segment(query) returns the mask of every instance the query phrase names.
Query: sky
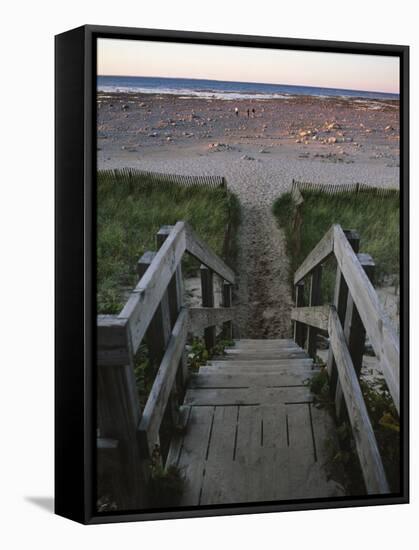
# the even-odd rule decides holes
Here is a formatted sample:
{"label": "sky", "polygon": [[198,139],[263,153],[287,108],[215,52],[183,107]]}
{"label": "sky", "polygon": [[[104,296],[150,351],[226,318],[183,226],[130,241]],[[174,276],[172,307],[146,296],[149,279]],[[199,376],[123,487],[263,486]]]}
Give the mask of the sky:
{"label": "sky", "polygon": [[98,39],[98,60],[97,75],[129,76],[145,76],[201,79],[282,84],[287,85],[310,86],[393,93],[399,93],[399,59],[396,57],[266,49],[142,41],[136,40]]}

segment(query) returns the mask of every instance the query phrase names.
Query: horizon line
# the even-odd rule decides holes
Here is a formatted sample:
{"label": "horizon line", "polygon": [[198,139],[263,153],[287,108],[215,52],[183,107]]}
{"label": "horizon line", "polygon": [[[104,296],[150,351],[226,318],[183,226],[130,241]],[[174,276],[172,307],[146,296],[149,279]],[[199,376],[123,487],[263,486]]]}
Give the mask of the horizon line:
{"label": "horizon line", "polygon": [[361,92],[376,93],[400,96],[400,91],[395,92],[395,91],[390,92],[377,90],[373,90],[354,88],[339,88],[328,86],[293,84],[287,84],[276,82],[245,81],[231,80],[224,80],[203,78],[179,77],[152,76],[148,75],[117,74],[97,74],[96,77],[118,77],[141,78],[158,78],[170,80],[177,80],[177,79],[201,81],[234,83],[243,84],[251,84],[274,85],[280,86],[301,87],[320,89],[328,89],[345,91],[356,92]]}

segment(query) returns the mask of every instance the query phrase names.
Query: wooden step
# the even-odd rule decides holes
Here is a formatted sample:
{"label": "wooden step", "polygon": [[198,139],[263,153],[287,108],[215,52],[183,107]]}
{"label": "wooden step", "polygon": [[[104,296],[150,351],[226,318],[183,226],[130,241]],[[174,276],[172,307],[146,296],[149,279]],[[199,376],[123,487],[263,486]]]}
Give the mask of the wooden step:
{"label": "wooden step", "polygon": [[256,342],[244,344],[238,343],[234,346],[229,347],[228,349],[235,350],[247,350],[251,349],[260,350],[279,350],[277,351],[286,350],[303,350],[295,344],[280,345],[276,343],[270,343],[266,341],[254,341]]}
{"label": "wooden step", "polygon": [[231,367],[227,365],[206,365],[199,368],[199,373],[206,374],[227,374],[231,375],[246,374],[253,374],[261,376],[268,374],[295,374],[299,376],[303,375],[307,372],[318,373],[320,369],[314,368],[310,365],[298,367],[291,367],[283,366],[281,369],[274,365],[254,365],[256,366],[248,365]]}
{"label": "wooden step", "polygon": [[221,358],[224,360],[234,361],[237,360],[264,360],[287,359],[308,358],[308,355],[303,351],[258,351],[252,351],[226,350],[226,354]]}
{"label": "wooden step", "polygon": [[238,371],[227,373],[220,369],[211,371],[200,372],[190,377],[189,388],[197,389],[198,388],[225,388],[280,387],[300,385],[305,383],[317,373],[312,370],[305,370],[281,372],[265,371],[263,373]]}
{"label": "wooden step", "polygon": [[185,395],[184,405],[196,406],[218,406],[241,405],[277,405],[287,403],[292,403],[311,402],[313,397],[308,386],[294,386],[270,388],[258,387],[234,389],[188,389]]}
{"label": "wooden step", "polygon": [[299,358],[297,359],[255,359],[245,360],[247,359],[233,361],[227,360],[214,360],[209,362],[206,366],[229,367],[234,369],[240,367],[251,367],[255,369],[258,369],[262,367],[269,367],[281,369],[288,369],[309,368],[313,366],[313,360],[310,358]]}
{"label": "wooden step", "polygon": [[234,341],[236,346],[257,345],[275,345],[284,347],[293,346],[297,345],[295,341],[291,339],[239,339]]}

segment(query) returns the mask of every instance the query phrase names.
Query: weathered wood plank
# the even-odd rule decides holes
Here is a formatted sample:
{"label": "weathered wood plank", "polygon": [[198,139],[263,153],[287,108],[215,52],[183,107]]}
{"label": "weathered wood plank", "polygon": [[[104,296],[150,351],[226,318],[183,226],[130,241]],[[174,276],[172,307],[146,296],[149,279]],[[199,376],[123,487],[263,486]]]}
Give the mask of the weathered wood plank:
{"label": "weathered wood plank", "polygon": [[179,431],[173,434],[171,441],[169,450],[168,455],[166,461],[166,467],[173,466],[177,467],[180,459],[185,433],[188,428],[188,424],[189,418],[191,411],[191,407],[185,406],[180,406],[179,411],[179,423],[184,427],[182,431]]}
{"label": "weathered wood plank", "polygon": [[274,350],[270,351],[257,351],[259,350],[242,352],[238,351],[232,350],[226,350],[226,354],[223,356],[226,360],[231,362],[245,360],[257,360],[261,361],[265,360],[286,359],[299,359],[309,358],[306,352],[302,350],[292,350],[288,351],[284,350],[278,351]]}
{"label": "weathered wood plank", "polygon": [[[315,267],[310,276],[310,285],[309,306],[311,307],[318,306],[322,303],[321,292],[321,283],[322,265],[317,265],[319,266]],[[307,337],[307,351],[308,355],[314,359],[316,359],[317,343],[316,344],[318,330],[312,326],[308,326]]]}
{"label": "weathered wood plank", "polygon": [[264,379],[265,375],[292,376],[300,377],[301,383],[314,374],[318,373],[320,369],[315,369],[310,366],[306,367],[299,367],[293,370],[292,368],[283,369],[279,369],[273,366],[269,367],[266,366],[258,368],[247,367],[236,367],[232,368],[228,367],[212,366],[205,366],[200,368],[199,374],[207,375],[211,374],[230,375],[234,377],[241,375],[255,375]]}
{"label": "weathered wood plank", "polygon": [[369,494],[381,494],[390,492],[376,440],[359,384],[346,343],[342,327],[336,311],[332,307],[329,318],[329,330],[330,342],[335,360],[340,382],[345,400],[348,413],[366,487]]}
{"label": "weathered wood plank", "polygon": [[185,222],[186,242],[186,250],[199,261],[217,274],[225,280],[233,284],[235,283],[235,274],[216,254],[212,252],[204,242],[198,237],[189,224]]}
{"label": "weathered wood plank", "polygon": [[234,455],[236,428],[238,413],[238,407],[235,406],[231,407],[216,407],[214,414],[210,444],[208,448],[208,453],[199,505],[210,505],[230,503],[234,502],[236,498],[236,492],[238,484],[232,482],[236,469],[233,459]]}
{"label": "weathered wood plank", "polygon": [[[288,404],[286,408],[289,448],[289,484],[292,489],[292,498],[314,497],[313,490],[311,486],[313,481],[311,473],[315,464],[315,455],[311,427],[309,407],[309,403],[299,403],[297,404]],[[321,485],[324,481],[324,479],[320,478],[316,478]]]}
{"label": "weathered wood plank", "polygon": [[[345,317],[343,325],[344,333],[348,348],[358,378],[361,372],[366,336],[366,332],[361,320],[357,309],[354,303],[352,296],[348,293]],[[357,254],[360,263],[370,280],[372,284],[375,264],[372,258],[369,254]],[[336,386],[335,400],[336,414],[338,419],[342,418],[343,410],[343,397],[339,379]]]}
{"label": "weathered wood plank", "polygon": [[143,445],[151,454],[158,437],[160,426],[168,400],[174,384],[177,370],[187,338],[187,310],[183,308],[179,314],[178,319],[172,331],[168,345],[148,398],[139,427],[140,439],[144,443]]}
{"label": "weathered wood plank", "polygon": [[169,236],[155,256],[151,264],[133,291],[118,318],[129,320],[129,328],[131,336],[134,353],[136,352],[144,336],[150,322],[165,293],[170,281],[180,262],[186,246],[185,231],[184,222],[177,222]]}
{"label": "weathered wood plank", "polygon": [[396,332],[389,320],[368,277],[339,225],[335,227],[334,252],[341,270],[358,311],[372,346],[382,368],[385,379],[397,410],[399,411],[399,401],[400,397],[399,380],[400,345]]}
{"label": "weathered wood plank", "polygon": [[284,388],[256,388],[234,389],[188,389],[185,396],[185,405],[202,406],[253,405],[274,405],[289,402],[308,402],[312,401],[313,397],[308,387],[302,386],[288,387]]}
{"label": "weathered wood plank", "polygon": [[[127,364],[107,366],[100,366],[97,373],[97,403],[98,427],[100,438],[107,440],[118,440],[118,453],[108,466],[107,474],[111,476],[113,481],[114,496],[119,506],[131,508],[146,505],[146,493],[144,489],[146,481],[142,467],[142,456],[136,438],[136,428],[141,416],[132,359]],[[98,464],[100,470],[103,464]],[[104,457],[102,453],[98,458]]]}
{"label": "weathered wood plank", "polygon": [[294,278],[294,286],[299,282],[317,266],[325,260],[333,251],[334,227],[333,225],[326,233],[324,236],[306,258],[295,273]]}
{"label": "weathered wood plank", "polygon": [[236,491],[236,497],[238,502],[250,502],[260,500],[261,496],[261,491],[259,474],[258,470],[261,465],[262,440],[263,436],[262,429],[262,414],[260,405],[255,407],[240,407],[238,416],[237,435],[234,460],[239,471],[245,474],[241,476],[240,483],[237,484]]}
{"label": "weathered wood plank", "polygon": [[300,385],[314,376],[316,371],[307,369],[296,372],[289,371],[286,373],[245,373],[241,372],[237,373],[224,373],[221,369],[208,372],[192,375],[190,381],[189,388],[210,388],[214,389],[221,388],[239,388],[262,387],[266,388],[279,386]]}
{"label": "weathered wood plank", "polygon": [[[294,321],[294,339],[297,344],[303,348],[304,347],[304,343],[306,331],[306,327],[301,323],[295,320]],[[300,308],[304,306],[304,282],[300,281],[295,287],[295,304],[296,308]]]}
{"label": "weathered wood plank", "polygon": [[[336,270],[334,297],[333,303],[335,306],[340,320],[343,325],[344,322],[346,309],[347,305],[348,289],[346,282],[341,272],[339,265],[337,265]],[[331,350],[329,348],[329,352],[327,362],[327,367],[330,383],[331,392],[335,391],[338,385],[337,380],[336,368]],[[353,230],[344,230],[344,233],[355,253],[357,253],[359,249],[360,239],[359,234]]]}
{"label": "weathered wood plank", "polygon": [[[160,364],[162,358],[169,340],[172,326],[171,325],[170,311],[169,306],[168,293],[165,292],[145,333],[145,337],[152,362],[156,365]],[[146,251],[137,263],[137,272],[141,280],[157,254],[154,251]]]}
{"label": "weathered wood plank", "polygon": [[[163,296],[161,303],[157,311],[161,309],[162,313],[162,317],[168,319],[168,326],[162,324],[160,332],[163,336],[164,346],[166,350],[168,340],[172,329],[176,322],[182,303],[181,287],[178,280],[182,278],[181,271],[181,263],[180,261],[170,281],[166,291]],[[179,412],[179,397],[183,392],[184,375],[186,374],[186,366],[184,362],[185,355],[183,352],[180,359],[180,370],[178,369],[169,400],[169,407],[172,425],[177,427],[180,423]],[[157,247],[159,250],[170,234],[174,226],[166,225],[161,227],[157,233],[156,238]]]}
{"label": "weathered wood plank", "polygon": [[[181,262],[179,264],[175,272],[171,279],[167,289],[168,300],[171,320],[171,326],[173,327],[176,321],[179,310],[182,305],[182,296],[180,284],[179,284],[182,280]],[[157,249],[160,249],[163,244],[170,234],[174,227],[175,226],[165,225],[158,230],[156,237]]]}
{"label": "weathered wood plank", "polygon": [[295,346],[295,341],[292,339],[277,339],[273,338],[269,339],[247,339],[243,338],[235,340],[235,347],[237,348],[242,347],[248,345],[258,344],[269,345],[274,344],[280,346],[286,347]]}
{"label": "weathered wood plank", "polygon": [[130,362],[128,321],[124,319],[120,319],[116,316],[112,315],[97,315],[97,362],[98,366],[108,366],[126,364]]}
{"label": "weathered wood plank", "polygon": [[189,308],[190,326],[191,331],[198,331],[210,326],[217,325],[230,321],[233,319],[235,312],[234,308],[194,307]]}
{"label": "weathered wood plank", "polygon": [[[201,283],[202,306],[211,309],[214,307],[214,288],[213,271],[204,265],[201,265],[200,269]],[[216,329],[215,325],[209,325],[204,330],[204,340],[207,351],[210,352],[215,347],[216,339]]]}
{"label": "weathered wood plank", "polygon": [[[224,281],[222,289],[222,307],[228,309],[232,314],[232,284]],[[223,338],[226,340],[233,340],[233,326],[232,319],[235,317],[230,317],[232,318],[223,322]]]}
{"label": "weathered wood plank", "polygon": [[308,368],[313,366],[313,359],[306,357],[301,358],[287,359],[267,359],[263,360],[259,359],[247,359],[231,361],[229,360],[211,360],[208,364],[208,366],[216,366],[221,368],[232,369],[230,370],[246,367],[253,368],[256,372],[263,368],[271,367],[281,371],[287,368],[291,369]]}
{"label": "weathered wood plank", "polygon": [[259,484],[260,488],[258,493],[260,500],[281,500],[293,497],[289,484],[289,460],[287,436],[286,405],[281,405],[272,406],[261,406],[262,420],[262,443],[260,457],[258,462],[259,480]]}
{"label": "weathered wood plank", "polygon": [[178,467],[183,474],[185,482],[180,505],[184,506],[198,506],[199,502],[205,469],[207,449],[210,442],[212,422],[215,408],[211,406],[209,407],[192,407],[185,433],[183,438],[182,447],[178,463]]}
{"label": "weathered wood plank", "polygon": [[293,308],[291,315],[291,319],[298,322],[323,330],[328,331],[328,321],[330,305],[320,306],[313,306]]}

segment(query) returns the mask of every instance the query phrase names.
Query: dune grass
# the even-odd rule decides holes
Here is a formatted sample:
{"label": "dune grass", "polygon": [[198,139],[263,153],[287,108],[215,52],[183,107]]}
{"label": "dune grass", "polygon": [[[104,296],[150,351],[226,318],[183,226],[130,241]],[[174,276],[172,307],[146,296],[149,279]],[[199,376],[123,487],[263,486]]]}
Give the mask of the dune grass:
{"label": "dune grass", "polygon": [[[133,174],[128,183],[125,179],[109,172],[99,172],[97,182],[97,313],[118,313],[123,305],[126,292],[134,287],[138,279],[136,272],[136,264],[143,253],[148,250],[155,250],[156,233],[162,225],[171,225],[180,220],[188,221],[200,237],[220,256],[223,252],[226,226],[230,219],[233,224],[238,224],[239,208],[237,198],[224,188],[211,188],[203,186],[188,187],[168,182],[163,176],[160,181],[142,174]],[[191,257],[184,262],[184,270],[191,272],[197,266]],[[234,249],[225,260],[231,264],[233,260]]]}
{"label": "dune grass", "polygon": [[[291,266],[291,276],[309,253],[323,236],[332,224],[339,223],[343,229],[350,229],[357,230],[360,236],[360,252],[370,253],[376,263],[375,276],[375,282],[378,286],[389,280],[396,285],[399,279],[400,249],[400,242],[399,193],[395,192],[385,197],[378,196],[372,191],[367,191],[357,194],[348,192],[331,195],[315,191],[303,192],[304,203],[300,206],[301,222],[300,236],[295,234],[293,222],[294,216],[294,206],[290,193],[284,194],[274,203],[273,211],[280,226],[284,229]],[[324,296],[330,299],[334,278],[332,271],[326,269],[324,273]]]}

